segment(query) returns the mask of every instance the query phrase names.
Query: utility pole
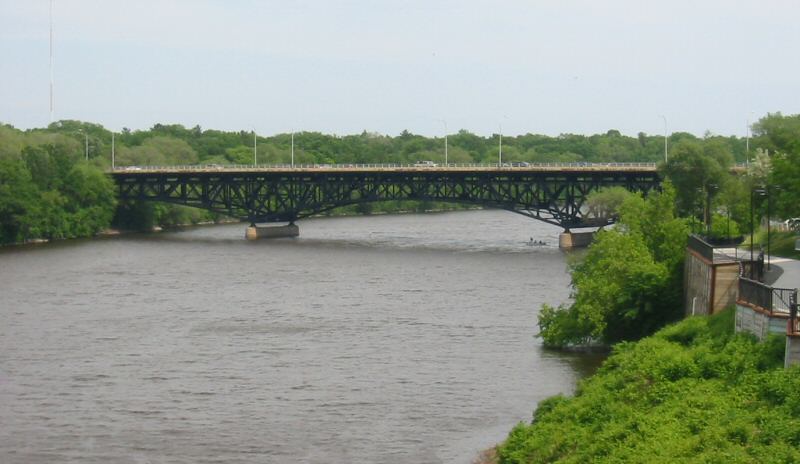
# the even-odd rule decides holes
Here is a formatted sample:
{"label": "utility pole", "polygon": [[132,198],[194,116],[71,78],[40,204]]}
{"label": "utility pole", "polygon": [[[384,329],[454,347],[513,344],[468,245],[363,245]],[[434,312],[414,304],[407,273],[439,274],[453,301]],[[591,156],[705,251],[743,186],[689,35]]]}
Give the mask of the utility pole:
{"label": "utility pole", "polygon": [[664,121],[664,151],[665,163],[669,162],[668,161],[668,146],[667,125],[667,120],[665,116],[661,114],[661,116]]}
{"label": "utility pole", "polygon": [[750,167],[749,166],[749,149],[750,127],[750,119],[748,116],[746,126],[746,166]]}
{"label": "utility pole", "polygon": [[502,166],[502,125],[500,125],[499,138],[499,160],[498,167]]}
{"label": "utility pole", "polygon": [[254,142],[253,143],[254,163],[254,167],[258,166],[257,165],[257,136],[255,128],[253,128],[253,138]]}
{"label": "utility pole", "polygon": [[50,87],[50,123],[54,123],[54,83],[53,60],[53,0],[50,0],[50,18],[49,41],[49,53]]}

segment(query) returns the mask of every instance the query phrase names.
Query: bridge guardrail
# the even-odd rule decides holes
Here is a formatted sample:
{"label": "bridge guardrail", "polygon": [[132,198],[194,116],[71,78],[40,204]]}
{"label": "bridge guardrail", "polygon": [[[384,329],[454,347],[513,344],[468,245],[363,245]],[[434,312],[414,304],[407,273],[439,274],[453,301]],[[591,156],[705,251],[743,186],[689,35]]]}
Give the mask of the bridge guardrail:
{"label": "bridge guardrail", "polygon": [[466,169],[472,168],[481,169],[500,169],[519,170],[542,168],[616,168],[645,168],[656,169],[656,163],[591,163],[585,162],[563,163],[546,163],[511,162],[507,163],[453,163],[425,166],[421,166],[413,164],[389,163],[378,163],[356,164],[345,163],[335,164],[302,164],[276,163],[251,165],[233,164],[177,165],[153,166],[149,165],[115,166],[111,172],[163,171],[167,170],[174,171],[229,171],[283,169],[293,169],[297,170],[316,169],[348,170],[353,169],[400,169],[433,170],[445,168]]}

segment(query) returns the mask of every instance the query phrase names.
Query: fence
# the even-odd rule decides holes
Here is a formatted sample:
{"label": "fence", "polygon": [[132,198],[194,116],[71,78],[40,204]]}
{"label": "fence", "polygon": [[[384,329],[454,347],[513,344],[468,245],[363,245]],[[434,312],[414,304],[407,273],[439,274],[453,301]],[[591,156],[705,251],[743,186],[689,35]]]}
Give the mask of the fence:
{"label": "fence", "polygon": [[764,283],[741,276],[739,277],[739,300],[743,301],[751,305],[759,308],[769,313],[769,315],[782,314],[789,314],[792,306],[792,299],[795,295],[796,289],[774,288]]}

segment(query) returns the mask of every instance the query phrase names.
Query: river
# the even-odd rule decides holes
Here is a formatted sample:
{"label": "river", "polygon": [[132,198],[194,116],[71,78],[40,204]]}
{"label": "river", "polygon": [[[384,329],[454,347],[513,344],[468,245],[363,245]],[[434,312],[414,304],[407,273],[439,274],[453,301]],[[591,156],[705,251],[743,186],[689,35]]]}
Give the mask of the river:
{"label": "river", "polygon": [[[517,421],[529,421],[537,402],[556,393],[569,393],[596,363],[583,356],[545,352],[536,338],[536,317],[540,304],[565,302],[569,294],[565,255],[556,247],[559,229],[506,211],[470,211],[449,213],[312,219],[300,221],[300,238],[247,242],[242,223],[155,234],[139,234],[0,249],[0,462],[5,463],[469,463],[480,451],[502,440]],[[528,246],[529,238],[546,242],[546,246]]]}

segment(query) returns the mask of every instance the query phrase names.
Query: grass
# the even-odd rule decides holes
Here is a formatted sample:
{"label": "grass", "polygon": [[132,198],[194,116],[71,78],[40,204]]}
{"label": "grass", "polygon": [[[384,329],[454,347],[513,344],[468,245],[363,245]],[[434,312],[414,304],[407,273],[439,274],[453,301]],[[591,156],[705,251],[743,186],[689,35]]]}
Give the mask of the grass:
{"label": "grass", "polygon": [[[800,251],[795,250],[795,243],[800,237],[797,233],[789,231],[776,231],[772,230],[769,237],[770,251],[771,256],[776,256],[795,259],[800,259]],[[766,252],[767,236],[767,232],[765,228],[757,232],[754,236],[754,242],[764,244]]]}

